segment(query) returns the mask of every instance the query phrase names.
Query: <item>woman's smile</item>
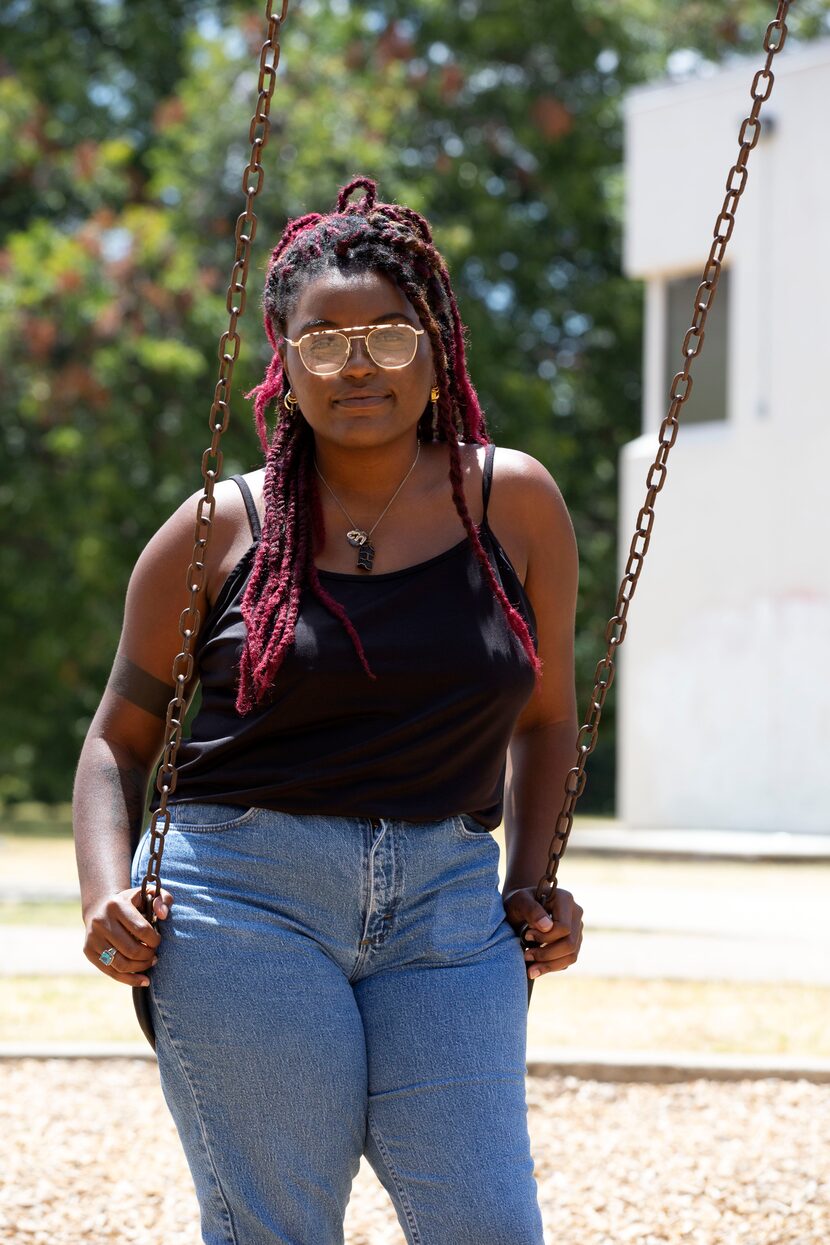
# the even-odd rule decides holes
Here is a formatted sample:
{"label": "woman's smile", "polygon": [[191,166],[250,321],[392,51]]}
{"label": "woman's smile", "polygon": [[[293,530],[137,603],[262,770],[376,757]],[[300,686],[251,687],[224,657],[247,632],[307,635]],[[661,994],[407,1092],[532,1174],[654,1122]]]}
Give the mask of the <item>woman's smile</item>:
{"label": "woman's smile", "polygon": [[354,395],[335,400],[335,404],[344,406],[348,408],[360,409],[379,405],[388,400],[389,394],[371,393],[373,394]]}

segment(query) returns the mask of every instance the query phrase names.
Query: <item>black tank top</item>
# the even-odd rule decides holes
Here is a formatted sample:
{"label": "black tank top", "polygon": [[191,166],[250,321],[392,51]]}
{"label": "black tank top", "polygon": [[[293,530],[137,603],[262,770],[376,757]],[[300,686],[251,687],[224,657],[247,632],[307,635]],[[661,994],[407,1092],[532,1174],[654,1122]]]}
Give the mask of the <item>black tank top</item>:
{"label": "black tank top", "polygon": [[[415,565],[387,573],[317,571],[328,592],[342,604],[357,631],[376,679],[368,677],[342,624],[306,586],[302,593],[294,641],[275,677],[273,702],[240,717],[235,708],[237,674],[246,630],[239,608],[261,532],[254,500],[242,475],[232,476],[242,491],[254,540],[226,580],[197,637],[194,658],[203,700],[177,755],[177,785],[169,803],[207,801],[293,812],[435,821],[466,812],[491,830],[502,820],[507,749],[515,722],[534,689],[534,674],[522,644],[509,625],[466,536],[448,550]],[[509,600],[522,615],[536,644],[536,618],[509,558],[488,526],[487,513],[495,446],[487,444],[483,477],[484,513],[479,536]],[[161,803],[154,781],[151,812]]]}

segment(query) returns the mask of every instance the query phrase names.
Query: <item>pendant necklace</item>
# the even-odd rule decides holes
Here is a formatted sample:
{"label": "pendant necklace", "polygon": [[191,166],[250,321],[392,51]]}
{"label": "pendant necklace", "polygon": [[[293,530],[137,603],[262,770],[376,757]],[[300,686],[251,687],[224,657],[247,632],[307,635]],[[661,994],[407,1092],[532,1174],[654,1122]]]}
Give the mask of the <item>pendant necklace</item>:
{"label": "pendant necklace", "polygon": [[358,528],[321,473],[315,459],[314,463],[317,473],[334,499],[349,521],[352,526],[345,536],[351,546],[358,548],[357,569],[371,571],[375,552],[370,537],[388,510],[416,466],[420,453],[421,446],[419,441],[415,459],[403,480],[376,522],[368,532]]}

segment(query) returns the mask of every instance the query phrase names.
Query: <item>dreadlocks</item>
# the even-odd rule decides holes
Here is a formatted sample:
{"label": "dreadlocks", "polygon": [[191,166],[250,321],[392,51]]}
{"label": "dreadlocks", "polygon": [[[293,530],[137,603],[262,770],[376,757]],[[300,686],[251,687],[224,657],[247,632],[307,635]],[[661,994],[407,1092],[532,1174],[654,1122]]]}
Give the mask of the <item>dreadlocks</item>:
{"label": "dreadlocks", "polygon": [[[254,399],[255,424],[266,460],[264,486],[265,514],[262,535],[240,608],[248,631],[241,659],[236,707],[240,715],[265,702],[286,653],[293,641],[302,592],[306,585],[343,625],[369,678],[374,678],[359,637],[341,604],[322,587],[313,559],[325,543],[324,517],[313,465],[314,437],[299,408],[292,409],[284,403],[288,389],[276,344],[286,331],[288,318],[305,283],[330,268],[356,275],[370,270],[390,276],[413,305],[432,345],[439,394],[436,417],[429,402],[418,422],[416,433],[419,442],[449,442],[451,494],[475,552],[511,627],[523,645],[538,680],[542,667],[524,619],[506,598],[469,515],[463,488],[458,441],[489,443],[484,416],[466,368],[464,332],[445,262],[436,248],[426,218],[404,206],[376,202],[377,183],[369,177],[357,177],[339,191],[336,210],[324,215],[312,213],[291,220],[270,256],[262,301],[265,330],[274,352],[263,381],[245,396]],[[266,435],[265,410],[278,397],[278,418],[270,445]],[[349,199],[358,186],[366,192],[359,203]]]}

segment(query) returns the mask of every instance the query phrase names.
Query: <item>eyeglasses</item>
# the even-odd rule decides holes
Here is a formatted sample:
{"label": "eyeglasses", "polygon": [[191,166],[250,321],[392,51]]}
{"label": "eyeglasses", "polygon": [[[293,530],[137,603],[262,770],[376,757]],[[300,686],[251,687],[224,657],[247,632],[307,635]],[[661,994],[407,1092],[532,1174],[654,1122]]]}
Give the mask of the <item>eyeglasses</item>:
{"label": "eyeglasses", "polygon": [[[296,341],[285,337],[285,341],[298,348],[301,360],[308,371],[320,375],[331,375],[341,371],[349,359],[353,341],[359,339],[365,340],[368,354],[377,366],[389,370],[402,368],[411,363],[417,350],[418,338],[426,330],[415,328],[408,324],[402,323],[395,325],[370,326],[365,325],[343,330],[326,329],[310,331]],[[361,333],[349,338],[345,333],[355,333],[355,329],[369,329],[369,333]]]}

